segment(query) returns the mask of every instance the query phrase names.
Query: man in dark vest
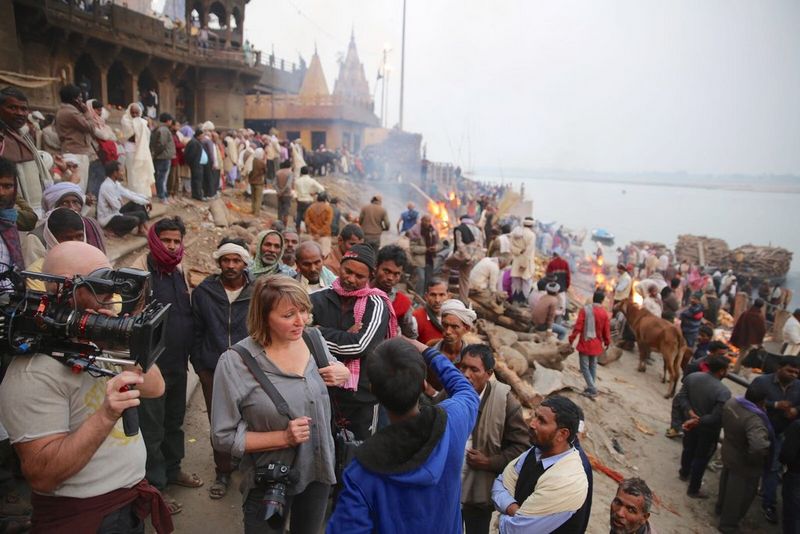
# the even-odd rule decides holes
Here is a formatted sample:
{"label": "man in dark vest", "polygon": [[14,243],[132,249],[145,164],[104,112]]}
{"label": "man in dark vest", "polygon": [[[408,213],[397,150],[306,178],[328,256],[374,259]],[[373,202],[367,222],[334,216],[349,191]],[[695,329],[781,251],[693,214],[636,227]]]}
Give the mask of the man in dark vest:
{"label": "man in dark vest", "polygon": [[500,514],[500,533],[517,532],[549,532],[553,533],[578,531],[585,524],[586,502],[588,491],[588,482],[579,452],[573,445],[579,426],[581,412],[571,400],[560,396],[554,396],[544,400],[537,409],[529,427],[533,447],[508,464],[503,473],[498,476],[492,487],[492,500]]}

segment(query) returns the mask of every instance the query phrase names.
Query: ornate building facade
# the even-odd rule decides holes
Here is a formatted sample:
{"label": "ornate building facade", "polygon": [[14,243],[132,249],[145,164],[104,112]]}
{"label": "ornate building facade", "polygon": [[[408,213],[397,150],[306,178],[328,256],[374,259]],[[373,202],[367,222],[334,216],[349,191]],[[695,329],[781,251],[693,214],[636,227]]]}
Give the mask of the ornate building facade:
{"label": "ornate building facade", "polygon": [[112,109],[120,109],[152,92],[158,96],[158,108],[193,123],[210,119],[219,127],[242,127],[244,120],[244,95],[263,78],[266,69],[276,70],[275,62],[262,64],[260,55],[243,40],[244,14],[248,0],[186,0],[184,21],[172,20],[104,0],[2,0],[0,4],[0,85],[18,85],[28,94],[32,108],[53,111],[59,105],[58,90],[65,83],[77,83],[90,97],[100,99]]}
{"label": "ornate building facade", "polygon": [[303,76],[302,83],[296,92],[247,95],[245,106],[245,124],[261,132],[275,126],[287,139],[301,139],[304,147],[316,149],[323,145],[329,149],[345,148],[354,152],[360,151],[364,144],[366,129],[379,127],[379,120],[374,112],[374,103],[364,71],[364,67],[359,58],[354,36],[351,36],[347,54],[340,66],[339,73],[331,93],[316,49]]}

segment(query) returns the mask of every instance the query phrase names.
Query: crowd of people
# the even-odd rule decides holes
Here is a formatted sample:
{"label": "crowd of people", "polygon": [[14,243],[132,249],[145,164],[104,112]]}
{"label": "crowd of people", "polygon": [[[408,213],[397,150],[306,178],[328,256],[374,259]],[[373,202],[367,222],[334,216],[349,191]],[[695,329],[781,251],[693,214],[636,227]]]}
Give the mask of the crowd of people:
{"label": "crowd of people", "polygon": [[[301,143],[247,130],[218,132],[210,121],[193,128],[162,112],[154,124],[140,103],[131,103],[121,120],[121,138],[108,127],[101,102],[83,102],[80,87],[68,85],[61,90],[62,105],[53,119],[29,112],[26,95],[16,88],[0,89],[0,264],[69,277],[109,267],[103,234],[124,235],[135,230],[147,237],[148,253],[134,266],[150,273],[154,299],[172,305],[165,353],[146,374],[131,368],[106,381],[73,372],[50,357],[14,357],[0,388],[0,418],[32,489],[33,531],[142,532],[148,509],[157,532],[169,532],[183,505],[169,494],[170,485],[197,488],[206,482],[182,469],[188,365],[197,373],[210,422],[215,476],[208,489],[211,500],[226,496],[234,469],[242,473],[244,532],[318,532],[327,524],[327,532],[488,532],[493,512],[498,512],[500,532],[584,532],[592,507],[592,470],[579,442],[586,419],[576,402],[558,395],[543,400],[527,423],[512,388],[494,378],[495,354],[489,346],[469,340],[478,320],[472,302],[493,307],[518,306],[529,310],[532,331],[576,344],[587,399],[597,398],[597,358],[612,344],[609,299],[618,304],[641,292],[645,310],[676,323],[693,354],[674,404],[669,437],[684,437],[679,476],[688,482],[688,496],[703,499],[702,476],[724,430],[718,510],[722,532],[734,532],[761,484],[766,520],[777,521],[777,484],[783,468],[783,527],[796,528],[800,483],[794,477],[800,445],[798,354],[800,350],[800,310],[787,322],[784,355],[776,371],[754,379],[743,397],[733,397],[721,380],[729,370],[728,345],[713,339],[719,310],[732,307],[734,273],[707,275],[697,268],[649,256],[631,267],[621,260],[613,292],[600,286],[572,318],[567,299],[575,270],[570,251],[573,236],[561,228],[543,232],[534,219],[498,219],[499,189],[486,186],[451,200],[459,221],[443,236],[434,219],[410,203],[396,222],[397,244],[388,244],[393,226],[379,194],[347,221],[321,182],[312,177]],[[212,256],[220,270],[192,288],[184,265],[186,226],[178,216],[149,221],[152,198],[169,205],[183,193],[202,203],[219,195],[219,187],[247,183],[254,216],[260,216],[265,186],[275,189],[278,216],[250,245],[238,237],[224,237]],[[611,532],[648,533],[653,494],[641,479],[626,479],[609,507]],[[737,321],[730,341],[741,353],[764,344],[764,300],[757,299]],[[78,288],[71,298],[76,309],[119,314],[119,298]],[[138,409],[141,434],[125,437],[119,418],[128,407]],[[537,274],[536,254],[548,256],[545,271]],[[635,342],[631,329],[623,328],[622,343]],[[28,528],[6,519],[0,529]],[[29,279],[31,290],[46,289]]]}

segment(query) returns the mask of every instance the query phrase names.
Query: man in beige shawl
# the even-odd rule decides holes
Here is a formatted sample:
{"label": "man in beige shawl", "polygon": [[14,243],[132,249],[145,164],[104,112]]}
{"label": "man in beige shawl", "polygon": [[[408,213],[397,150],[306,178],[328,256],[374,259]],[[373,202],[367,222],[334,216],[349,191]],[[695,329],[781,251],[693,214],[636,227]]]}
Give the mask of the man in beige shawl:
{"label": "man in beige shawl", "polygon": [[125,149],[126,157],[125,164],[128,188],[135,193],[148,197],[152,196],[152,186],[155,182],[155,171],[150,149],[150,137],[151,133],[146,120],[142,116],[142,106],[138,103],[132,103],[128,107],[121,120],[122,131],[125,142]]}
{"label": "man in beige shawl", "polygon": [[529,426],[533,447],[508,464],[502,474],[497,477],[492,488],[492,500],[500,514],[500,533],[519,532],[577,532],[585,522],[585,514],[589,512],[584,506],[588,493],[588,481],[578,450],[572,445],[578,433],[581,411],[573,402],[565,397],[555,396],[546,399],[539,405]]}

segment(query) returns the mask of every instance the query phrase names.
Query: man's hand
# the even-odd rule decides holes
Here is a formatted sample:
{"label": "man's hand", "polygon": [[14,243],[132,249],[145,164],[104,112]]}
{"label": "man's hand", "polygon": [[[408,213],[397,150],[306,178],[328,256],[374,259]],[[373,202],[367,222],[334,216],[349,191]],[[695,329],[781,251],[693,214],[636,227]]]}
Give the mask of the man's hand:
{"label": "man's hand", "polygon": [[285,431],[287,441],[290,447],[296,446],[310,439],[310,428],[311,418],[307,417],[300,417],[290,421],[289,425]]}
{"label": "man's hand", "polygon": [[421,353],[426,350],[428,346],[415,339],[413,339],[403,336],[404,339],[413,346]]}
{"label": "man's hand", "polygon": [[112,378],[107,382],[105,399],[101,408],[103,417],[113,424],[121,417],[124,410],[130,408],[134,408],[140,404],[140,391],[134,387],[141,384],[145,381],[141,375],[130,371],[125,371]]}
{"label": "man's hand", "polygon": [[340,363],[334,363],[318,370],[326,386],[339,386],[345,383],[350,377],[350,371],[346,366]]}
{"label": "man's hand", "polygon": [[485,454],[480,451],[476,449],[468,449],[466,452],[466,459],[467,465],[474,469],[487,471],[491,470],[490,466],[489,459]]}
{"label": "man's hand", "polygon": [[352,334],[358,333],[361,329],[363,325],[363,324],[359,322],[360,323],[356,323],[347,330],[348,333],[354,333]]}
{"label": "man's hand", "polygon": [[776,401],[774,404],[774,408],[777,409],[786,411],[793,407],[792,406],[790,402],[791,401],[785,400],[779,400],[781,401]]}
{"label": "man's hand", "polygon": [[700,421],[698,417],[695,417],[688,420],[683,423],[682,427],[684,431],[690,431],[697,427],[698,426]]}
{"label": "man's hand", "polygon": [[509,505],[505,512],[507,516],[515,516],[516,512],[519,510],[520,506],[516,503],[511,503],[513,504]]}

